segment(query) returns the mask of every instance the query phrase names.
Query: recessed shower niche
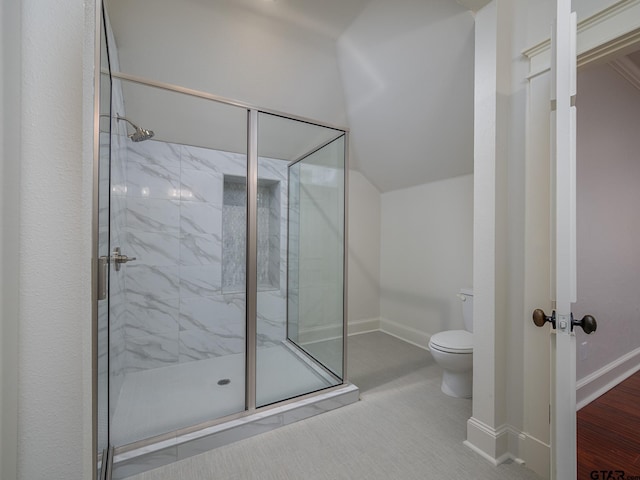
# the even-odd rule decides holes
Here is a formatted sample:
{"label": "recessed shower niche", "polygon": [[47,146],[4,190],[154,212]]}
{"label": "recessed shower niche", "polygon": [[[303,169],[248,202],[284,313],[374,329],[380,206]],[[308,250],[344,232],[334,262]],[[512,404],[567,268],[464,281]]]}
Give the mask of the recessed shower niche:
{"label": "recessed shower niche", "polygon": [[[246,177],[225,175],[223,183],[222,240],[222,289],[225,294],[244,291],[246,283],[245,269],[246,243],[244,234],[247,220],[246,200],[247,196]],[[282,235],[281,228],[281,194],[284,190],[280,181],[261,178],[258,180],[257,197],[257,217],[258,221],[257,238],[257,285],[258,291],[280,290],[280,275]]]}

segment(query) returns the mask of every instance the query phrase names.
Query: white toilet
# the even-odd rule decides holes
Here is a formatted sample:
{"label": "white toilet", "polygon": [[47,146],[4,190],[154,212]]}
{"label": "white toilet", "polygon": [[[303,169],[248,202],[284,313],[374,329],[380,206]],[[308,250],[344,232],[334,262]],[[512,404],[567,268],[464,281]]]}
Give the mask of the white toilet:
{"label": "white toilet", "polygon": [[449,396],[463,398],[471,398],[472,394],[473,341],[473,291],[469,289],[461,289],[458,295],[462,302],[464,322],[466,330],[451,330],[438,333],[432,336],[429,343],[429,349],[436,363],[444,370],[441,387],[442,391]]}

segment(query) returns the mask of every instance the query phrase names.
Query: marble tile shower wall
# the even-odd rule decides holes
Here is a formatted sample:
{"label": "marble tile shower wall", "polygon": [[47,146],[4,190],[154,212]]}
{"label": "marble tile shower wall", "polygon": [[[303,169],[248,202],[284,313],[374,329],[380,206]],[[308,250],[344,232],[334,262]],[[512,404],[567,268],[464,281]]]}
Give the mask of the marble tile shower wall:
{"label": "marble tile shower wall", "polygon": [[[246,159],[244,155],[156,141],[135,142],[121,142],[115,157],[112,175],[112,229],[117,232],[112,238],[125,254],[136,259],[112,274],[123,286],[123,301],[114,323],[121,332],[122,346],[116,362],[119,375],[224,355],[245,352],[245,295],[241,290],[230,294],[223,291],[223,188],[225,175],[243,178],[246,174]],[[286,219],[280,219],[280,280],[273,290],[259,292],[259,347],[275,344],[285,339],[286,277],[283,266],[286,262]],[[260,158],[261,176],[280,183],[279,193],[280,211],[286,212],[286,162]]]}

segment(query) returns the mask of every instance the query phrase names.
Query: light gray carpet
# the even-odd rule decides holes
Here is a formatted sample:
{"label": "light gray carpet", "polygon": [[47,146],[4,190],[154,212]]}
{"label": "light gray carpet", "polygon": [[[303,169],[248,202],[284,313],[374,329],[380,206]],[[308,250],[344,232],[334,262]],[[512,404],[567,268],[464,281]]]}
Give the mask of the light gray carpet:
{"label": "light gray carpet", "polygon": [[130,478],[137,480],[166,480],[173,479],[196,480],[214,479],[219,480],[284,480],[288,479],[323,480],[345,479],[416,480],[449,478],[499,480],[532,480],[540,478],[522,466],[512,463],[494,467],[462,444],[466,434],[466,421],[471,413],[471,400],[447,398],[440,390],[440,371],[427,352],[380,332],[349,337],[349,363],[350,381],[361,388],[361,401],[354,404],[169,465]]}

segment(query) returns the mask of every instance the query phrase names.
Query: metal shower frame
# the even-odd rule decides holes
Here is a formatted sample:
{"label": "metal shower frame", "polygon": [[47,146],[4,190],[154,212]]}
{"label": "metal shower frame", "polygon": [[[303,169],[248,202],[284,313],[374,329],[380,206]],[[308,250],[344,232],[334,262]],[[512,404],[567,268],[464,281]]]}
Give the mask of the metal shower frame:
{"label": "metal shower frame", "polygon": [[[348,383],[347,368],[347,340],[348,332],[347,311],[348,235],[349,129],[315,120],[270,109],[259,108],[247,103],[196,90],[144,78],[120,72],[102,71],[100,45],[102,17],[102,0],[96,0],[95,25],[94,112],[93,168],[92,260],[92,322],[91,326],[92,348],[92,438],[93,466],[97,466],[98,399],[98,304],[99,216],[99,172],[100,160],[99,153],[100,77],[103,72],[115,78],[163,90],[187,95],[245,109],[247,113],[247,235],[246,336],[245,411],[133,443],[122,449],[116,449],[116,453],[133,450],[171,438],[251,415],[258,411],[264,411],[342,388]],[[343,286],[343,364],[341,384],[262,407],[256,407],[256,352],[257,314],[257,192],[258,170],[258,117],[260,113],[267,114],[335,130],[344,134],[344,163]],[[93,470],[95,479],[97,470]]]}

